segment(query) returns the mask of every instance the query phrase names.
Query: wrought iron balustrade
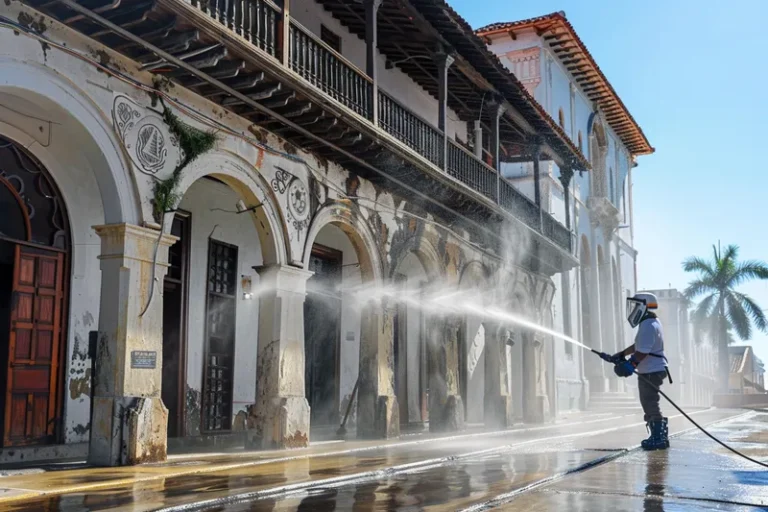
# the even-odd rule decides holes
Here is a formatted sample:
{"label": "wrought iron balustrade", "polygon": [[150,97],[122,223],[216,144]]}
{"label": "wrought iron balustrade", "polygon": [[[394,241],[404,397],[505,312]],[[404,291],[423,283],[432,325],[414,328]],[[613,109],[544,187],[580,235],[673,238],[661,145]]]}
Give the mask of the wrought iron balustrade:
{"label": "wrought iron balustrade", "polygon": [[553,217],[549,214],[545,213],[542,216],[542,234],[547,238],[553,241],[557,245],[570,250],[572,242],[572,235],[570,231]]}
{"label": "wrought iron balustrade", "polygon": [[[443,162],[443,145],[445,140],[443,132],[380,89],[378,93],[378,127],[406,145],[454,178],[498,204],[503,209],[562,248],[571,251],[573,245],[570,231],[547,213],[542,214],[536,204],[503,178],[499,178],[496,170],[486,164],[453,140],[448,140],[447,162]],[[373,83],[365,73],[295,20],[290,20],[288,61],[290,68],[310,84],[346,107],[369,120],[373,120]],[[280,10],[271,0],[186,0],[190,4],[272,56],[279,57],[283,51],[279,40]],[[592,194],[602,197],[608,195],[604,172],[592,177]]]}
{"label": "wrought iron balustrade", "polygon": [[278,31],[279,9],[268,1],[264,0],[187,0],[194,6],[233,31],[242,36],[253,44],[276,58],[278,52],[277,35]]}
{"label": "wrought iron balustrade", "polygon": [[442,167],[442,150],[444,138],[443,133],[399,103],[380,89],[378,93],[379,115],[379,126],[387,132],[416,151],[438,167]]}
{"label": "wrought iron balustrade", "polygon": [[500,194],[499,203],[502,208],[516,217],[530,227],[537,231],[540,231],[540,211],[536,204],[518,190],[510,183],[503,178],[500,182]]}
{"label": "wrought iron balustrade", "polygon": [[497,188],[498,174],[496,170],[490,167],[451,139],[448,148],[448,159],[447,172],[453,177],[489,198],[497,202]]}
{"label": "wrought iron balustrade", "polygon": [[340,103],[368,119],[372,118],[371,100],[373,84],[365,74],[316,36],[296,22],[292,20],[290,30],[290,62],[291,68],[314,86],[327,94]]}

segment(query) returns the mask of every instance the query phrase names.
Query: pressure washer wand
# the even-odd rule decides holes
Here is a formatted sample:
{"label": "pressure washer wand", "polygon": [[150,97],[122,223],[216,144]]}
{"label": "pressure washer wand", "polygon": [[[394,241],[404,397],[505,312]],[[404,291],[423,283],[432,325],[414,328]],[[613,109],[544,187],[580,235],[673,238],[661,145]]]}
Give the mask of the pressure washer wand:
{"label": "pressure washer wand", "polygon": [[616,358],[612,355],[592,349],[590,349],[591,351],[592,352],[599,356],[600,358],[609,363],[614,364],[621,362],[619,358],[618,357]]}

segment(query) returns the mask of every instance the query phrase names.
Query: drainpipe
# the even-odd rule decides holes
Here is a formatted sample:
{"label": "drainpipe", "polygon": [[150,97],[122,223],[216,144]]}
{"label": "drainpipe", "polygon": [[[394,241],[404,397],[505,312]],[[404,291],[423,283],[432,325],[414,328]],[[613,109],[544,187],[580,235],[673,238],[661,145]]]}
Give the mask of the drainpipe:
{"label": "drainpipe", "polygon": [[474,151],[476,158],[482,161],[483,159],[482,131],[481,121],[479,119],[474,121],[474,138],[475,142]]}

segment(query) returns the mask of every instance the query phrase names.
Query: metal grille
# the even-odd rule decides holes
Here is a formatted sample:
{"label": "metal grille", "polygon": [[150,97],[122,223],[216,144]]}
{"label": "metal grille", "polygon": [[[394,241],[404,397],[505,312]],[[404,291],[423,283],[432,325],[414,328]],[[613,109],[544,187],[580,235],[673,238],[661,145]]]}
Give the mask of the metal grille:
{"label": "metal grille", "polygon": [[232,394],[235,334],[236,283],[238,248],[212,240],[209,249],[207,316],[207,338],[203,413],[203,430],[208,431],[223,431],[231,429]]}

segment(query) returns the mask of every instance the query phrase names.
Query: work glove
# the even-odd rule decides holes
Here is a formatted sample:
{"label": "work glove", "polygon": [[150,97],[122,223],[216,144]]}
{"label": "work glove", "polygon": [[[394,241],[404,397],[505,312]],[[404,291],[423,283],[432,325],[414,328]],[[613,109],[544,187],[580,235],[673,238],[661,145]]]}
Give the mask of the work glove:
{"label": "work glove", "polygon": [[630,377],[635,371],[638,362],[634,358],[634,356],[632,356],[627,360],[625,360],[615,365],[614,370],[615,374],[620,377]]}
{"label": "work glove", "polygon": [[624,361],[625,357],[623,351],[613,355],[610,357],[610,361],[614,364],[618,364]]}

